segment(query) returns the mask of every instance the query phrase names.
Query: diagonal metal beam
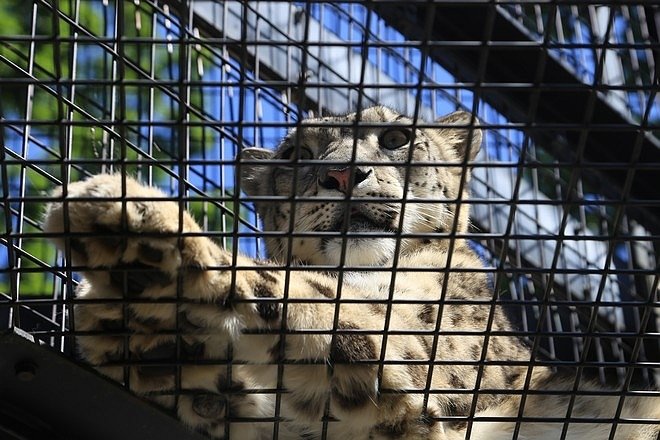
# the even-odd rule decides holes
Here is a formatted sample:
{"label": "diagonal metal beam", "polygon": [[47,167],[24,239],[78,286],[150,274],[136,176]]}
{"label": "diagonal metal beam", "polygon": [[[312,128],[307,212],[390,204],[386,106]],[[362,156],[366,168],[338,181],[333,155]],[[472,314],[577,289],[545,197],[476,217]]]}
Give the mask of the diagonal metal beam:
{"label": "diagonal metal beam", "polygon": [[89,368],[80,365],[49,348],[18,328],[0,331],[0,429],[0,438],[11,440],[37,440],[42,439],[65,440],[83,440],[87,439],[104,440],[142,440],[146,439],[173,440],[202,440],[201,436],[190,431],[173,417],[131,394]]}
{"label": "diagonal metal beam", "polygon": [[[548,53],[548,48],[540,43],[503,8],[490,2],[461,3],[457,2],[433,3],[435,21],[430,39],[437,44],[426,47],[430,56],[445,67],[460,81],[473,85],[479,96],[515,123],[520,123],[529,129],[530,135],[547,143],[549,134],[552,138],[554,151],[568,160],[574,160],[574,150],[582,135],[585,143],[584,158],[622,190],[628,169],[642,163],[647,165],[636,170],[629,197],[641,201],[642,205],[635,208],[637,218],[656,234],[660,232],[660,185],[654,184],[660,181],[660,141],[645,127],[619,111],[599,85],[585,84],[559,59]],[[420,23],[424,23],[428,7],[425,3],[411,2],[369,2],[370,7],[409,40],[423,40]],[[585,111],[595,94],[592,117],[585,121]],[[488,30],[489,12],[495,15],[491,34]],[[634,157],[635,145],[641,142],[639,158]],[[487,47],[488,59],[482,58]]]}

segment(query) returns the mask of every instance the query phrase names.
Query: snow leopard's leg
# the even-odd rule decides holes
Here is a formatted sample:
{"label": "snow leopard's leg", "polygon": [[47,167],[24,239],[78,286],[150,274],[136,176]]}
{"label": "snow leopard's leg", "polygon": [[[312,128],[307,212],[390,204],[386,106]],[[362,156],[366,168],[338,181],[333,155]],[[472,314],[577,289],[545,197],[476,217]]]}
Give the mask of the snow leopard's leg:
{"label": "snow leopard's leg", "polygon": [[238,438],[259,438],[260,432],[271,432],[270,424],[232,423],[229,429],[223,421],[228,417],[272,417],[270,395],[256,393],[240,394],[241,389],[253,389],[258,386],[242,365],[226,366],[231,339],[239,330],[231,318],[226,321],[224,331],[206,332],[186,319],[186,300],[194,297],[199,301],[212,303],[217,299],[209,289],[191,292],[208,277],[203,268],[225,263],[225,254],[206,238],[187,234],[199,234],[201,230],[187,212],[179,210],[177,204],[163,201],[165,194],[118,175],[99,175],[84,181],[68,185],[65,198],[58,190],[53,196],[60,199],[48,205],[44,223],[45,232],[56,234],[55,241],[71,258],[71,262],[84,276],[76,292],[77,302],[72,315],[80,355],[103,373],[168,408],[174,409],[185,423],[216,438],[224,438],[227,432]]}
{"label": "snow leopard's leg", "polygon": [[[275,270],[260,262],[224,251],[203,235],[189,214],[158,191],[117,175],[101,175],[68,186],[66,197],[47,206],[45,231],[58,234],[57,243],[71,254],[73,264],[80,267],[85,279],[79,293],[80,300],[75,312],[76,331],[91,332],[78,338],[83,357],[117,381],[126,381],[135,392],[149,393],[164,405],[174,405],[183,421],[196,428],[222,438],[227,417],[273,417],[272,395],[257,392],[241,393],[243,388],[284,388],[280,416],[291,419],[307,434],[322,430],[322,417],[328,416],[327,428],[334,435],[368,436],[373,428],[385,434],[429,439],[438,433],[433,403],[425,403],[422,393],[396,392],[402,390],[422,390],[425,384],[414,378],[424,377],[426,354],[417,337],[389,334],[385,359],[406,362],[386,364],[379,373],[383,336],[383,309],[363,302],[342,303],[337,311],[336,279],[317,273]],[[269,431],[256,423],[231,423],[231,435],[250,439]],[[344,285],[341,298],[361,298],[359,293]],[[406,328],[394,313],[390,328]]]}
{"label": "snow leopard's leg", "polygon": [[[566,439],[597,440],[610,438],[613,422],[618,416],[619,420],[613,440],[657,440],[660,433],[660,398],[652,392],[638,392],[622,397],[619,390],[606,387],[592,380],[586,380],[581,383],[578,392],[573,391],[575,378],[543,373],[537,376],[533,375],[530,389],[542,390],[544,394],[528,393],[523,406],[520,395],[508,395],[498,405],[494,405],[475,415],[477,420],[472,423],[471,439],[507,440],[512,438],[514,430],[518,429],[517,438],[521,440],[548,440],[561,438],[562,432],[566,427]],[[465,428],[452,427],[445,432],[447,440],[463,440],[465,436]],[[571,405],[571,398],[573,402],[569,418],[576,419],[565,426],[565,419],[569,416],[568,409]],[[517,425],[514,420],[519,417],[533,419]]]}

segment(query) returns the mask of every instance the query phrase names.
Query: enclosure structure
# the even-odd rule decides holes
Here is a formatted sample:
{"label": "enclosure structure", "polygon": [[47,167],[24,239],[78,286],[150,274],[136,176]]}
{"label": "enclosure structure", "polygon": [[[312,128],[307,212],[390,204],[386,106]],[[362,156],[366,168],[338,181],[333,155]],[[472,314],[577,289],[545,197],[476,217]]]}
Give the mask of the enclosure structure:
{"label": "enclosure structure", "polygon": [[[594,375],[626,397],[657,385],[660,354],[658,275],[660,216],[660,110],[657,97],[660,8],[645,2],[447,2],[254,2],[187,0],[143,1],[49,1],[4,1],[0,30],[0,110],[2,130],[2,236],[0,240],[0,325],[5,353],[17,353],[16,362],[2,368],[14,381],[42,374],[65,357],[76,363],[76,330],[71,319],[78,277],[65,256],[57,253],[40,226],[42,211],[52,189],[100,172],[128,173],[163,189],[193,213],[206,232],[225,247],[255,257],[265,257],[262,228],[249,199],[236,188],[236,156],[244,146],[272,147],[305,117],[349,112],[379,103],[411,115],[421,125],[460,108],[478,116],[484,133],[483,147],[472,166],[471,196],[472,227],[467,237],[483,259],[501,302],[510,306],[538,361],[529,361],[572,371],[578,384],[582,373]],[[58,431],[60,422],[72,416],[64,398],[56,415],[47,406],[48,394],[6,385],[15,402],[0,411],[5,432],[38,437],[38,429]],[[169,421],[118,391],[113,409],[132,401],[146,420]],[[83,389],[106,389],[107,383],[86,376],[72,381]],[[49,354],[32,354],[25,344],[51,348]],[[27,357],[44,355],[46,360],[37,370]],[[94,423],[68,435],[89,436]],[[625,420],[612,420],[612,437]]]}

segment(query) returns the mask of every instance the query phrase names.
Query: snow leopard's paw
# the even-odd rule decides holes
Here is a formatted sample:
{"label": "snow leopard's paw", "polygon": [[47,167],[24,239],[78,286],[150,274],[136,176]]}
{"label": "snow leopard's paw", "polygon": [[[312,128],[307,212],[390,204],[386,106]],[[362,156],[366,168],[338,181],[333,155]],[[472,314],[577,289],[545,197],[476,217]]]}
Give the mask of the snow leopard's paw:
{"label": "snow leopard's paw", "polygon": [[170,409],[175,409],[182,420],[196,429],[221,439],[230,432],[234,435],[245,435],[258,429],[251,423],[235,423],[230,430],[224,422],[229,417],[263,417],[269,415],[270,397],[265,394],[240,392],[256,386],[241,365],[228,366],[232,341],[246,324],[241,314],[270,317],[277,312],[278,304],[231,303],[238,293],[249,292],[250,279],[228,269],[232,262],[231,255],[200,234],[201,230],[189,214],[159,190],[118,175],[97,175],[87,180],[67,185],[65,196],[60,189],[53,195],[60,200],[48,204],[43,230],[50,234],[84,278],[77,289],[77,302],[73,315],[78,347],[82,356],[103,373]]}

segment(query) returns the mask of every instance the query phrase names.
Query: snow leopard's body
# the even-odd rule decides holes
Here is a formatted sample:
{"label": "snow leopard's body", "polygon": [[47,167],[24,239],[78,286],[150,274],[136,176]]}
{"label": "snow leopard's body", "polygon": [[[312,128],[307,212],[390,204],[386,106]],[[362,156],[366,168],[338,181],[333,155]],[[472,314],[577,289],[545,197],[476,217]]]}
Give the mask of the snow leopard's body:
{"label": "snow leopard's body", "polygon": [[[529,367],[531,352],[517,337],[491,289],[479,259],[460,236],[468,229],[467,183],[470,176],[465,164],[476,156],[482,137],[469,113],[454,113],[442,119],[438,128],[412,129],[412,121],[387,108],[373,107],[356,114],[306,121],[284,139],[276,151],[244,149],[239,168],[241,188],[252,196],[263,221],[270,260],[260,261],[227,252],[205,236],[190,215],[155,189],[118,175],[101,175],[67,186],[65,198],[48,205],[44,230],[51,233],[70,232],[56,240],[83,273],[74,319],[82,356],[105,374],[177,412],[183,422],[215,438],[252,439],[284,438],[327,439],[464,439],[468,415],[509,416],[508,420],[474,422],[470,427],[472,439],[511,439],[516,417],[551,417],[546,423],[522,422],[518,439],[559,439],[569,402],[574,379],[558,380],[543,366]],[[570,417],[603,418],[604,423],[570,423],[567,438],[607,439],[620,397],[577,394]],[[660,404],[658,397],[627,397],[620,417],[659,418]],[[655,439],[659,425],[619,423],[616,439]],[[519,410],[522,388],[542,391],[527,395],[523,411]],[[580,390],[601,390],[590,381],[583,380]],[[280,268],[287,263],[297,266],[288,272]],[[321,268],[300,270],[310,264]]]}

